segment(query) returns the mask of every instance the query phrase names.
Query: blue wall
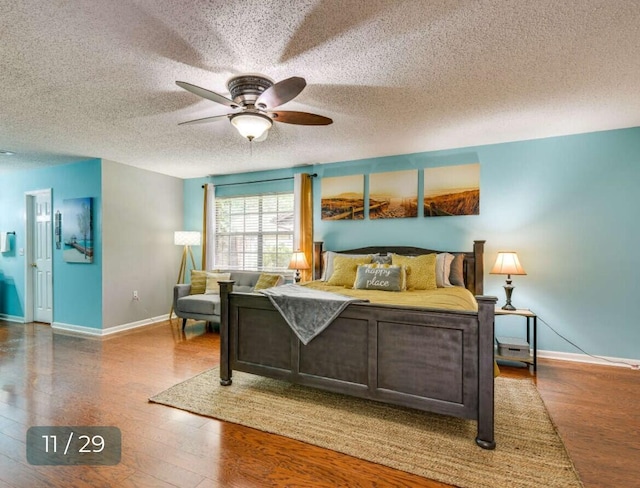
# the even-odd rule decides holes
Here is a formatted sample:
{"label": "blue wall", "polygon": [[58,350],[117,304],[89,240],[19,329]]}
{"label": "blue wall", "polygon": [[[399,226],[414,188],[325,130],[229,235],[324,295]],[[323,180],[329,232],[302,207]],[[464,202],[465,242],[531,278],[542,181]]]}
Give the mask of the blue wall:
{"label": "blue wall", "polygon": [[[634,194],[640,184],[640,127],[613,131],[344,162],[265,172],[190,180],[185,182],[185,221],[192,231],[202,229],[202,183],[209,181],[216,184],[290,176],[298,171],[316,172],[320,178],[314,179],[315,239],[324,241],[327,249],[343,249],[371,244],[413,245],[454,250],[469,250],[474,239],[487,239],[485,267],[490,269],[498,250],[516,250],[528,275],[514,277],[514,305],[532,309],[549,325],[590,353],[611,357],[640,358],[640,328],[636,325],[640,313],[639,286],[635,271],[640,266],[636,245],[640,240],[640,227],[637,223],[640,201]],[[475,163],[481,164],[480,216],[348,221],[320,221],[320,190],[322,177],[418,169],[419,199],[423,196],[422,177],[424,167]],[[539,348],[558,352],[580,352],[540,323]],[[243,193],[279,191],[292,182],[221,187],[218,196],[238,191]],[[486,275],[484,293],[496,295],[504,304],[504,276]],[[497,320],[497,333],[503,335],[521,335],[517,324],[504,317]]]}
{"label": "blue wall", "polygon": [[93,197],[94,257],[93,264],[65,263],[61,251],[54,248],[53,262],[54,278],[53,290],[54,308],[53,322],[95,328],[102,328],[102,277],[101,194],[101,160],[96,159],[74,164],[3,174],[0,178],[0,231],[16,231],[15,239],[12,243],[12,252],[0,254],[0,314],[15,318],[25,318],[25,278],[26,256],[20,256],[16,249],[26,249],[25,222],[25,192],[52,188],[53,211],[63,211],[63,200],[72,198]]}

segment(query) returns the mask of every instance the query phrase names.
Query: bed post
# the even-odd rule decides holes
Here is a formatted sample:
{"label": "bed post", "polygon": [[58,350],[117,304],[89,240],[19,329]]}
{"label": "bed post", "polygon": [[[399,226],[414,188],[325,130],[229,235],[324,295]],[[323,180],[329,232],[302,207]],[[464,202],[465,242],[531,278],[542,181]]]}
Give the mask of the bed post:
{"label": "bed post", "polygon": [[224,386],[231,385],[232,379],[230,346],[229,313],[229,295],[233,290],[233,285],[236,281],[230,280],[218,281],[220,288],[220,375],[220,384]]}
{"label": "bed post", "polygon": [[474,260],[474,265],[475,295],[483,295],[484,264],[483,257],[485,240],[475,240],[473,248]]}
{"label": "bed post", "polygon": [[488,296],[476,296],[478,304],[478,417],[478,430],[476,442],[479,446],[485,449],[494,449],[496,444],[494,438],[494,315],[497,298]]}
{"label": "bed post", "polygon": [[322,261],[323,241],[313,241],[313,262],[312,266],[313,270],[313,279],[318,280],[322,277]]}

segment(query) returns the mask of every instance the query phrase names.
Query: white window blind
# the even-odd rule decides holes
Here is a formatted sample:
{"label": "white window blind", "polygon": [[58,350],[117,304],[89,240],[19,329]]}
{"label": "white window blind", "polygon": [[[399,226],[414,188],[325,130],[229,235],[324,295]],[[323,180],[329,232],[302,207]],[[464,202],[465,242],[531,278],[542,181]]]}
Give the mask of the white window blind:
{"label": "white window blind", "polygon": [[215,267],[223,269],[235,269],[277,271],[286,271],[293,252],[294,218],[294,193],[269,194],[222,198],[216,198],[216,252]]}

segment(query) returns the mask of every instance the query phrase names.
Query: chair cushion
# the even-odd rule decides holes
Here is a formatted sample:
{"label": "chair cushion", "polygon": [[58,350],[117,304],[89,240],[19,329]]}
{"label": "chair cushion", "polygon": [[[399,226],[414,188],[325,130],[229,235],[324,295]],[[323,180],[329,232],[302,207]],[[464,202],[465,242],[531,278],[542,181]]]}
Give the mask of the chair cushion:
{"label": "chair cushion", "polygon": [[247,271],[243,271],[237,270],[231,272],[231,277],[230,279],[235,281],[233,288],[233,291],[237,292],[250,293],[254,291],[254,287],[258,280],[261,272]]}
{"label": "chair cushion", "polygon": [[177,312],[207,315],[220,315],[220,296],[216,294],[200,294],[198,295],[191,295],[180,298],[177,301]]}

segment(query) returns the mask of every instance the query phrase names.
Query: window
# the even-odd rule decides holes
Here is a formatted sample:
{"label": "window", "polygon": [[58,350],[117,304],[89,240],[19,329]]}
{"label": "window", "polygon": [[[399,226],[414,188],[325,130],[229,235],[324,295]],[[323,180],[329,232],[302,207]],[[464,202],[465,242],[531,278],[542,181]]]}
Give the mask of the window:
{"label": "window", "polygon": [[287,269],[293,250],[294,218],[294,193],[279,193],[225,198],[216,198],[216,238],[215,268],[276,271],[283,271]]}

